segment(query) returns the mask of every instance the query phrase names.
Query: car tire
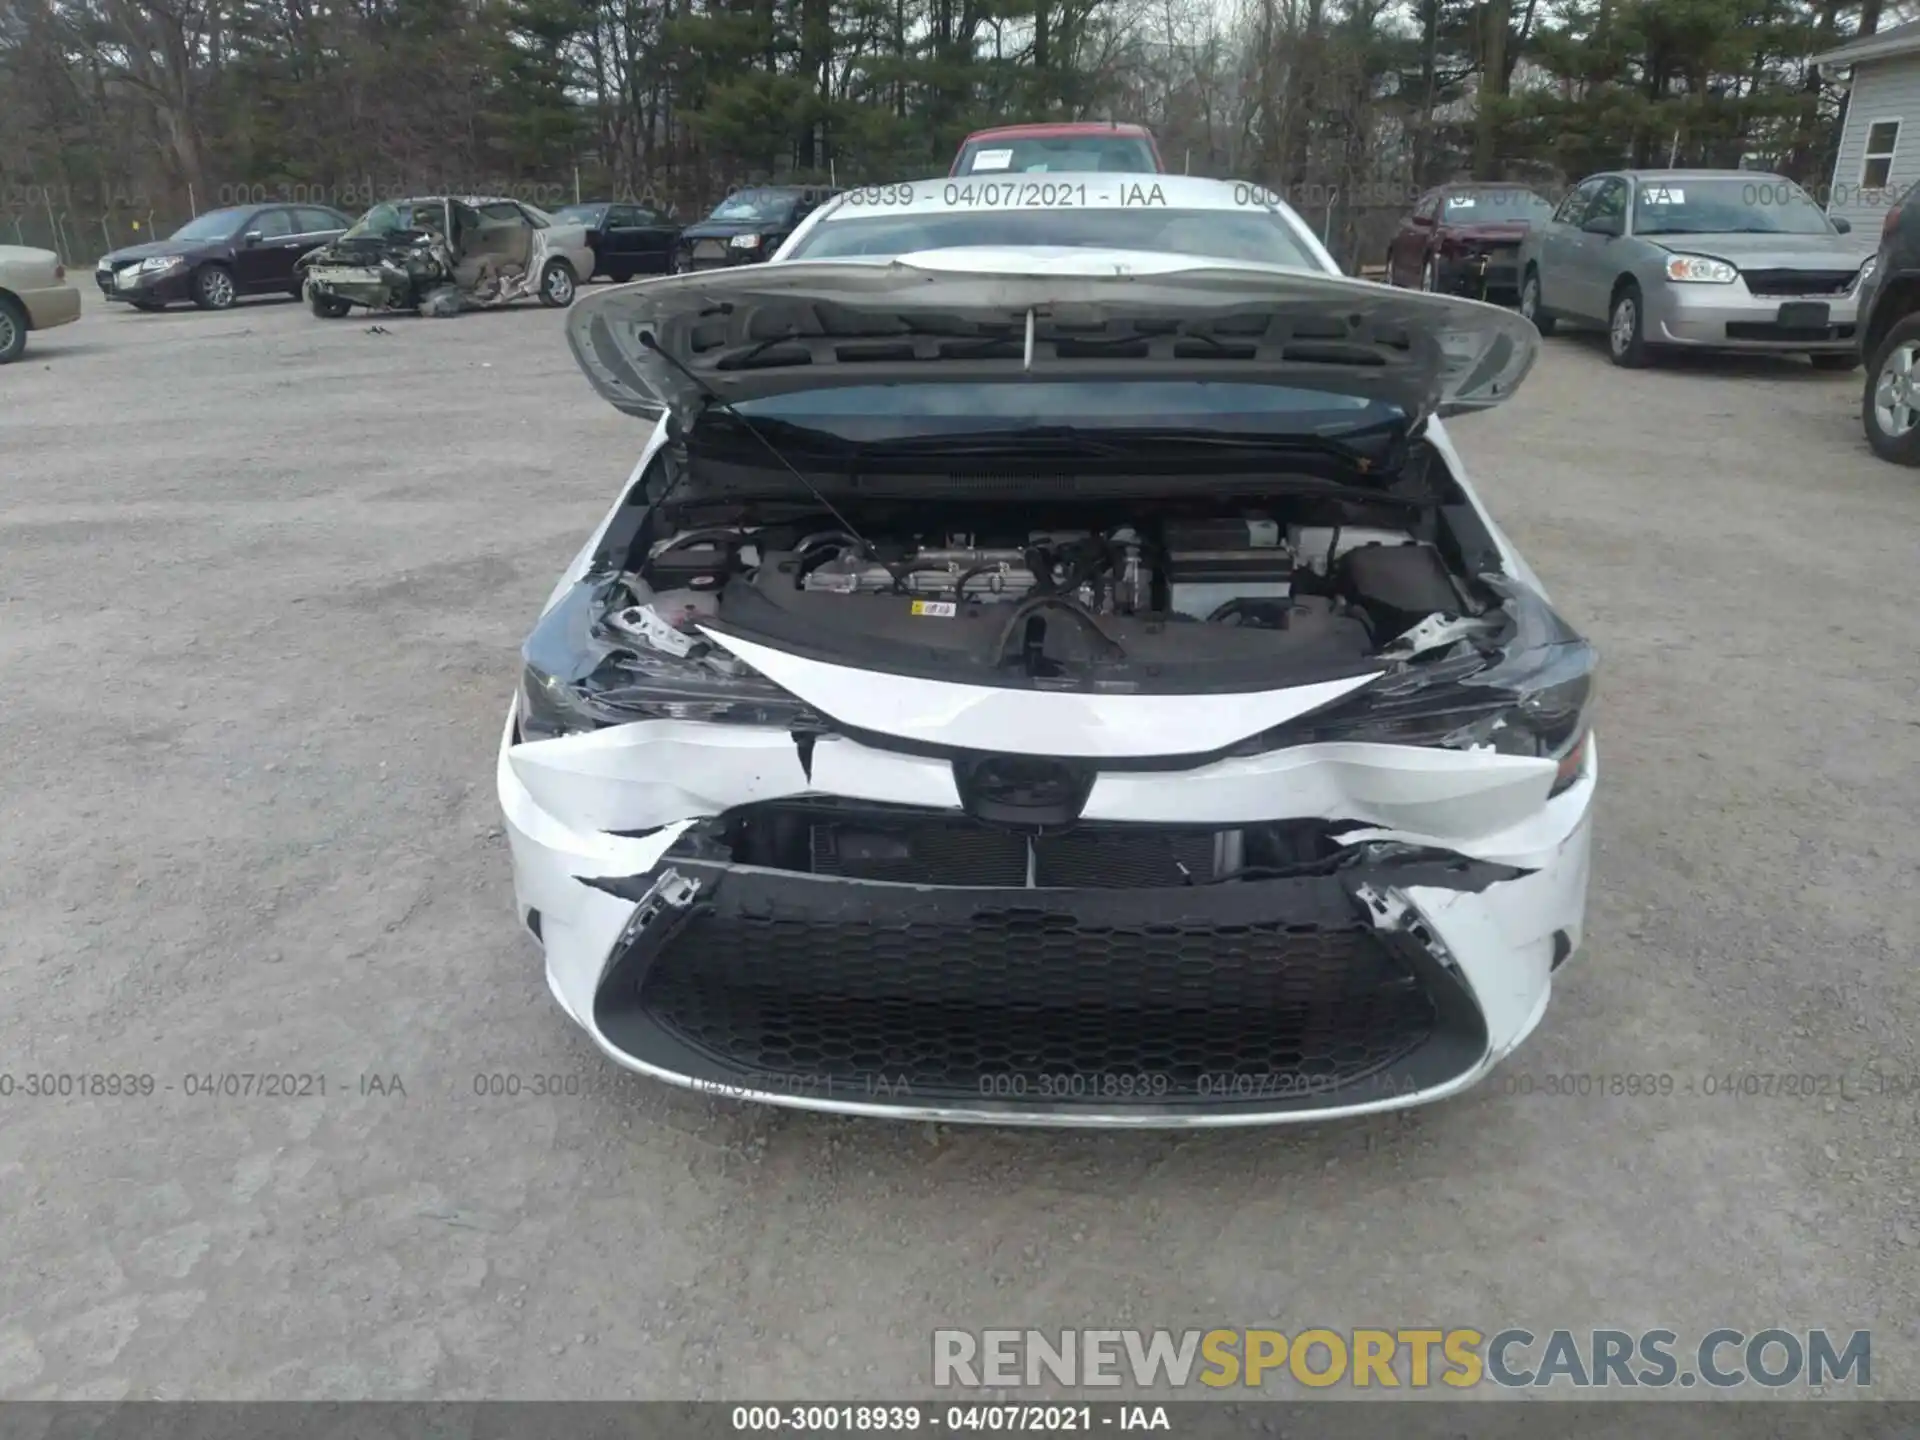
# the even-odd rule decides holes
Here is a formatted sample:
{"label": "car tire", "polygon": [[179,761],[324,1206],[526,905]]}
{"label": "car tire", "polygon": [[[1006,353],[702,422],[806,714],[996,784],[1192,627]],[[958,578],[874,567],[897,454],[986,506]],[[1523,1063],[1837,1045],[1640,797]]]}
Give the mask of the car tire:
{"label": "car tire", "polygon": [[1637,282],[1629,281],[1616,291],[1608,310],[1608,352],[1610,360],[1617,366],[1631,369],[1644,368],[1650,360],[1644,336],[1644,300]]}
{"label": "car tire", "polygon": [[621,268],[607,271],[606,276],[610,283],[618,285],[629,283],[634,277],[635,272],[630,269]]}
{"label": "car tire", "polygon": [[548,261],[540,273],[539,298],[542,305],[551,308],[565,308],[571,305],[575,296],[577,284],[573,269],[567,261],[557,258]]}
{"label": "car tire", "polygon": [[1809,354],[1809,360],[1813,369],[1826,372],[1845,373],[1857,368],[1860,362],[1858,356],[1851,352],[1824,352]]}
{"label": "car tire", "polygon": [[1541,305],[1541,288],[1537,267],[1529,266],[1522,284],[1518,300],[1518,309],[1523,318],[1529,319],[1543,338],[1551,336],[1555,328],[1555,317]]}
{"label": "car tire", "polygon": [[307,296],[311,312],[316,317],[326,319],[337,319],[345,317],[351,310],[350,302],[335,296],[327,296],[309,292]]}
{"label": "car tire", "polygon": [[1881,459],[1909,467],[1920,467],[1920,315],[1911,315],[1894,325],[1882,339],[1868,365],[1862,396],[1862,425],[1871,448]]}
{"label": "car tire", "polygon": [[25,349],[28,330],[28,320],[23,306],[10,296],[0,295],[0,365],[8,364],[18,359]]}
{"label": "car tire", "polygon": [[231,272],[223,265],[211,263],[201,267],[194,275],[192,289],[194,303],[201,309],[218,311],[231,308],[237,300],[237,288]]}

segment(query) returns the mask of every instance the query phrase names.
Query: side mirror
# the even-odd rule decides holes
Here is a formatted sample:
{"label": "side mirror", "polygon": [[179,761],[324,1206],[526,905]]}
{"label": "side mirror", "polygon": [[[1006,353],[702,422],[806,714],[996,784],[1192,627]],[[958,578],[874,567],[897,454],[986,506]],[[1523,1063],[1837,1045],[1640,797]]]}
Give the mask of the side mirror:
{"label": "side mirror", "polygon": [[1848,219],[1842,216],[1829,216],[1836,231],[1841,234],[1849,234],[1853,227]]}
{"label": "side mirror", "polygon": [[1582,224],[1581,228],[1588,233],[1597,234],[1610,238],[1617,237],[1623,233],[1623,223],[1619,216],[1593,217]]}
{"label": "side mirror", "polygon": [[249,231],[242,236],[242,244],[250,248],[257,245],[264,239],[261,231]]}
{"label": "side mirror", "polygon": [[1412,224],[1419,227],[1431,227],[1435,222],[1434,215],[1422,215],[1416,212],[1409,217]]}

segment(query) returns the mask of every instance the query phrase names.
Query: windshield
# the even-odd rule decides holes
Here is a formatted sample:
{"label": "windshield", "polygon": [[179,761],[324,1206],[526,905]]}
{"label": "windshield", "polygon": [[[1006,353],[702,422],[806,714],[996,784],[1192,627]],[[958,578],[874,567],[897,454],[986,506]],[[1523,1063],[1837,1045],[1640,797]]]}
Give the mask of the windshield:
{"label": "windshield", "polygon": [[1292,230],[1278,214],[1253,209],[1104,209],[988,210],[840,217],[848,212],[838,211],[807,234],[785,259],[889,258],[920,251],[972,246],[1097,248],[1197,255],[1321,271]]}
{"label": "windshield", "polygon": [[1103,135],[1071,135],[1050,137],[987,138],[966,143],[954,172],[958,174],[1062,172],[1158,173],[1160,168],[1147,141],[1140,137]]}
{"label": "windshield", "polygon": [[1517,188],[1460,192],[1447,195],[1444,205],[1445,220],[1452,223],[1471,223],[1477,221],[1514,221],[1543,219],[1552,212],[1552,206],[1543,198],[1531,190]]}
{"label": "windshield", "polygon": [[224,238],[234,233],[242,221],[251,211],[244,209],[225,209],[206,213],[194,219],[173,232],[170,239],[180,241],[199,241]]}
{"label": "windshield", "polygon": [[1677,177],[1670,181],[1642,181],[1635,200],[1634,233],[1642,235],[1730,233],[1770,233],[1808,235],[1835,233],[1825,214],[1806,192],[1789,180],[1758,174],[1750,178],[1718,177],[1711,178]]}
{"label": "windshield", "polygon": [[747,192],[729,197],[712,211],[709,218],[715,221],[729,222],[784,223],[789,217],[795,205],[795,197],[790,194],[757,194]]}

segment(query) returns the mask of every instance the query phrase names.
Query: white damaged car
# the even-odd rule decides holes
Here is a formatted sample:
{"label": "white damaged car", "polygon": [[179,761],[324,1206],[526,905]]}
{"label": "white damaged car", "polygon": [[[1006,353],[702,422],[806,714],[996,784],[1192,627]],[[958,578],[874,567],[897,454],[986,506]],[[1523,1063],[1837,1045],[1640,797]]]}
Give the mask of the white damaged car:
{"label": "white damaged car", "polygon": [[1291,211],[1242,186],[1178,177],[1045,176],[1056,198],[1001,202],[970,182],[892,188],[886,201],[827,206],[767,265],[665,278],[591,295],[570,312],[569,339],[598,392],[651,427],[626,487],[562,578],[528,641],[496,768],[519,908],[558,1002],[616,1064],[687,1087],[819,1110],[953,1121],[1176,1127],[1321,1119],[1423,1103],[1471,1087],[1537,1026],[1558,969],[1581,943],[1597,756],[1590,728],[1595,652],[1559,615],[1475,494],[1438,417],[1504,401],[1533,364],[1536,330],[1501,308],[1346,279]]}

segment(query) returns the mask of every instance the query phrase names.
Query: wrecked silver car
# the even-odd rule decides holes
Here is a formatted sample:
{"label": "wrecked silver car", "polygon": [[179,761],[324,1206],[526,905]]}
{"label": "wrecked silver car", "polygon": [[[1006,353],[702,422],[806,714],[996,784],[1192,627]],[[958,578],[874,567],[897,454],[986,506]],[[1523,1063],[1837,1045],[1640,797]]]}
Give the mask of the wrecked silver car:
{"label": "wrecked silver car", "polygon": [[561,222],[522,202],[504,198],[440,196],[390,201],[376,205],[339,239],[310,253],[299,262],[302,287],[315,316],[341,318],[355,306],[444,317],[466,309],[492,308],[533,296],[549,308],[570,306],[581,278],[592,273],[594,261],[585,226]]}

